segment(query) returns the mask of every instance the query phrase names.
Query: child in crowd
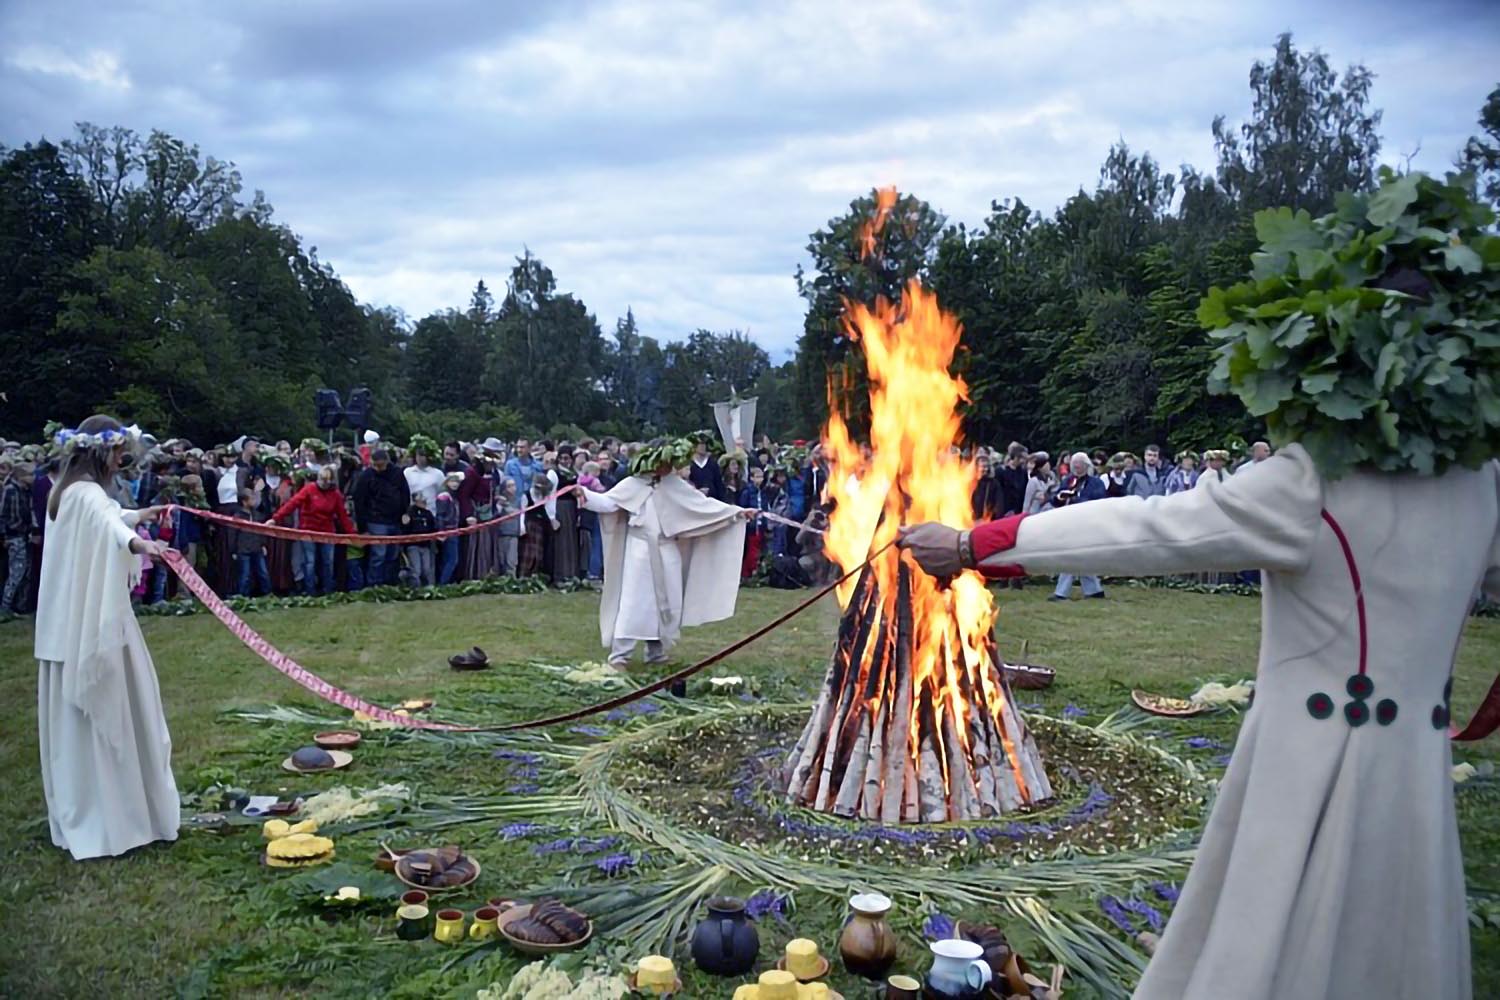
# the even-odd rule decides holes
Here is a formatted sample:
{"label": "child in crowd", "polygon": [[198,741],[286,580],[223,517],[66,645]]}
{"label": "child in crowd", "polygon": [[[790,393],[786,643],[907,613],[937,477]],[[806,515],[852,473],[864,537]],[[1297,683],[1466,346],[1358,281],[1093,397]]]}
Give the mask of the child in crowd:
{"label": "child in crowd", "polygon": [[[763,536],[769,523],[763,518],[757,517],[746,525],[746,539],[741,577],[748,580],[759,566]],[[740,491],[736,501],[741,508],[764,511],[770,509],[764,487],[764,471],[759,467],[751,466],[748,471],[748,482]]]}
{"label": "child in crowd", "polygon": [[[602,536],[597,513],[586,509],[580,509],[579,516],[580,526],[586,537],[583,566],[590,581],[602,581],[603,561]],[[599,476],[601,468],[597,461],[587,461],[582,464],[577,484],[586,491],[602,493],[608,491]]]}
{"label": "child in crowd", "polygon": [[[446,473],[442,487],[437,495],[433,512],[435,530],[446,531],[459,528],[461,521],[458,493],[463,481],[463,473],[459,471]],[[446,584],[453,582],[459,563],[461,538],[451,536],[440,543],[438,560],[437,583]]]}
{"label": "child in crowd", "polygon": [[[432,586],[435,582],[433,542],[411,544],[403,546],[413,586]],[[413,535],[433,533],[438,529],[433,511],[428,509],[426,495],[419,491],[411,493],[411,505],[402,518],[404,533]]]}
{"label": "child in crowd", "polygon": [[519,567],[519,543],[523,528],[522,518],[513,516],[520,508],[515,480],[508,477],[502,477],[499,486],[499,501],[496,505],[497,516],[505,518],[496,530],[499,535],[499,555],[497,568],[499,575],[516,575]]}
{"label": "child in crowd", "polygon": [[[264,536],[253,532],[236,530],[231,540],[237,571],[238,584],[235,593],[247,597],[257,596],[252,590],[252,585],[260,590],[260,595],[269,595],[272,590],[265,548]],[[259,524],[258,501],[255,491],[247,488],[238,490],[238,506],[233,513],[234,518]]]}

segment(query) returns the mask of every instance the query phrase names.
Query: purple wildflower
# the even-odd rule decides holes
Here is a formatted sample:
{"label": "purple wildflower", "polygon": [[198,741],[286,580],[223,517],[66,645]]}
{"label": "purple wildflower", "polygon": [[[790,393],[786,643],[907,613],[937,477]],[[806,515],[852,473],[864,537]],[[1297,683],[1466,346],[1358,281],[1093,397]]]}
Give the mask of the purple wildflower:
{"label": "purple wildflower", "polygon": [[1066,819],[1071,822],[1076,822],[1092,818],[1107,808],[1114,799],[1097,784],[1091,784],[1088,793],[1083,802],[1076,806],[1067,814]]}
{"label": "purple wildflower", "polygon": [[782,918],[786,911],[787,897],[776,893],[770,890],[760,890],[749,897],[746,903],[746,913],[752,920],[759,920],[769,915],[778,919]]}
{"label": "purple wildflower", "polygon": [[549,832],[551,827],[541,824],[530,822],[517,822],[501,827],[499,833],[502,839],[506,841],[512,841],[529,837],[545,832]]}
{"label": "purple wildflower", "polygon": [[572,849],[573,840],[569,838],[562,838],[537,845],[533,848],[533,852],[540,855],[547,855],[566,852]]}
{"label": "purple wildflower", "polygon": [[1207,749],[1224,749],[1226,745],[1219,741],[1208,737],[1200,736],[1195,736],[1184,739],[1185,745],[1192,749],[1202,750]]}
{"label": "purple wildflower", "polygon": [[1104,896],[1099,899],[1100,909],[1115,926],[1125,933],[1133,936],[1135,932],[1129,915],[1125,910],[1120,900],[1112,896]]}
{"label": "purple wildflower", "polygon": [[1160,881],[1156,881],[1151,884],[1151,888],[1156,895],[1162,900],[1168,903],[1175,903],[1179,897],[1180,893],[1179,887],[1171,883]]}
{"label": "purple wildflower", "polygon": [[1086,716],[1089,713],[1084,709],[1072,703],[1070,703],[1065,706],[1062,713],[1064,718],[1075,719]]}
{"label": "purple wildflower", "polygon": [[580,725],[569,728],[568,732],[598,738],[608,735],[608,730],[604,727],[589,725]]}
{"label": "purple wildflower", "polygon": [[1141,917],[1145,920],[1151,931],[1158,933],[1162,930],[1165,921],[1160,912],[1149,904],[1134,897],[1131,897],[1120,902],[1122,908]]}
{"label": "purple wildflower", "polygon": [[525,765],[532,765],[539,764],[542,759],[540,755],[533,753],[508,749],[495,750],[492,755],[494,759],[508,761]]}
{"label": "purple wildflower", "polygon": [[923,924],[923,934],[930,941],[946,940],[954,937],[956,927],[953,919],[939,912],[935,912],[926,918]]}
{"label": "purple wildflower", "polygon": [[615,876],[634,866],[637,862],[629,853],[613,853],[600,858],[595,861],[595,867],[609,876]]}
{"label": "purple wildflower", "polygon": [[615,847],[620,843],[620,838],[616,836],[605,836],[597,838],[579,838],[573,842],[572,849],[573,853],[582,854],[592,854]]}

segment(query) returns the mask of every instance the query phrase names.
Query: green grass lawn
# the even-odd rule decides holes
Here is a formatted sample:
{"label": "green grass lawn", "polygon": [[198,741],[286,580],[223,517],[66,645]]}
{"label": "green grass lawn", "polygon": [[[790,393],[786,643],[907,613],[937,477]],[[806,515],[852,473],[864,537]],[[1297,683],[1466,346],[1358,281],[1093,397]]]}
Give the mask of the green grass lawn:
{"label": "green grass lawn", "polygon": [[[518,962],[502,949],[480,952],[392,941],[388,908],[328,921],[286,891],[293,875],[260,867],[258,830],[250,826],[225,834],[185,831],[177,845],[148,847],[124,858],[75,864],[48,842],[35,741],[35,671],[28,625],[0,624],[0,657],[11,714],[0,738],[0,766],[7,777],[0,815],[6,835],[0,885],[0,995],[21,997],[306,996],[472,996],[475,988],[510,976]],[[439,706],[505,721],[535,716],[601,697],[525,664],[598,661],[597,597],[587,592],[275,611],[251,616],[251,624],[296,659],[338,685],[382,703],[417,695],[436,697]],[[264,792],[316,788],[341,782],[360,788],[401,781],[435,802],[460,793],[500,802],[505,779],[487,740],[421,741],[379,734],[358,750],[356,765],[339,778],[297,779],[279,770],[281,758],[310,734],[308,725],[255,723],[225,712],[277,704],[337,715],[254,657],[208,615],[144,620],[145,635],[156,661],[174,742],[174,768],[184,794],[221,781]],[[1001,648],[1013,656],[1020,640],[1029,640],[1030,659],[1059,667],[1058,685],[1035,698],[1054,716],[1071,703],[1096,720],[1123,706],[1133,685],[1186,695],[1203,679],[1233,680],[1253,673],[1260,615],[1255,599],[1116,587],[1107,601],[1047,604],[1043,588],[1001,593]],[[753,677],[761,693],[788,701],[811,698],[822,677],[837,618],[830,602],[812,610],[714,670]],[[431,836],[461,841],[486,867],[477,896],[514,895],[534,885],[604,878],[577,858],[540,855],[527,842],[503,842],[495,833],[502,820],[486,817]],[[1458,793],[1470,891],[1476,898],[1500,895],[1500,781],[1477,779]],[[766,621],[802,595],[747,589],[735,620],[691,631],[677,651],[678,662],[691,662]],[[1454,714],[1465,718],[1500,663],[1500,620],[1475,620],[1461,649]],[[337,833],[340,859],[366,864],[380,836],[411,844],[442,818],[437,810],[408,816],[409,829]],[[1500,996],[1500,934],[1475,931],[1476,996]],[[1181,737],[1190,731],[1232,740],[1238,717],[1228,713],[1184,729],[1162,724],[1172,750],[1212,770],[1214,753],[1184,750]],[[797,929],[833,951],[839,914],[825,905],[809,905],[795,914]],[[445,656],[476,643],[488,650],[495,670],[455,675]],[[1499,740],[1457,754],[1477,764],[1500,757]],[[693,996],[728,996],[732,989],[694,981]],[[589,737],[562,731],[555,738],[576,743]]]}

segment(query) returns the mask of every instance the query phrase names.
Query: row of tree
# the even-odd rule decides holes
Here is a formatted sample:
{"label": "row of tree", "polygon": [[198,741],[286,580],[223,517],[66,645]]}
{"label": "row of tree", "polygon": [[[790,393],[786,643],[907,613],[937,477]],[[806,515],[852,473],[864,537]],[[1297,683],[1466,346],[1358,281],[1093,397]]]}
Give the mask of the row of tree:
{"label": "row of tree", "polygon": [[[917,278],[965,323],[964,351],[957,362],[972,394],[966,427],[978,441],[1076,447],[1164,445],[1206,447],[1259,435],[1260,429],[1236,400],[1207,394],[1211,347],[1194,314],[1205,290],[1243,279],[1256,244],[1250,217],[1261,208],[1284,205],[1320,214],[1332,208],[1338,191],[1370,187],[1379,158],[1381,112],[1370,107],[1371,71],[1357,64],[1339,75],[1321,52],[1299,52],[1288,34],[1279,39],[1270,61],[1257,61],[1251,71],[1252,109],[1239,126],[1220,116],[1211,124],[1218,160],[1212,174],[1185,165],[1175,174],[1121,142],[1110,150],[1093,192],[1081,190],[1048,216],[1015,199],[997,201],[981,227],[949,226],[938,211],[912,194],[898,199],[872,255],[864,253],[858,233],[874,209],[873,192],[814,234],[807,248],[813,265],[796,276],[809,308],[795,358],[798,413],[826,414],[828,374],[861,385],[861,361],[842,324],[843,301],[898,300],[908,279]],[[1482,106],[1479,134],[1457,155],[1457,165],[1478,173],[1482,193],[1500,203],[1500,94],[1498,87]],[[858,422],[860,392],[843,405]]]}
{"label": "row of tree", "polygon": [[33,441],[49,418],[73,420],[102,409],[154,430],[212,444],[248,432],[294,437],[315,433],[312,393],[320,387],[372,389],[378,429],[397,439],[419,431],[433,436],[612,433],[632,437],[708,424],[708,404],[736,390],[783,402],[762,408],[762,424],[775,432],[790,430],[790,366],[774,369],[765,351],[740,333],[699,331],[682,341],[663,343],[641,333],[629,312],[608,339],[582,301],[558,289],[552,271],[527,252],[516,262],[499,305],[481,280],[468,307],[437,312],[409,325],[400,312],[361,305],[328,264],[281,222],[259,191],[247,201],[235,168],[165,133],[79,125],[73,138],[0,151],[0,359],[0,434]]}
{"label": "row of tree", "polygon": [[[1380,112],[1369,107],[1370,72],[1357,65],[1338,75],[1321,53],[1299,52],[1287,35],[1251,73],[1252,111],[1242,124],[1212,123],[1219,161],[1211,175],[1186,166],[1174,175],[1122,143],[1110,150],[1097,185],[1044,216],[1018,200],[997,201],[981,227],[954,225],[916,196],[901,197],[872,254],[862,254],[858,232],[874,206],[866,197],[810,237],[811,268],[795,273],[808,309],[794,362],[773,366],[764,350],[739,333],[701,330],[682,341],[663,343],[643,333],[629,311],[607,338],[593,314],[529,251],[516,260],[499,303],[481,280],[467,305],[408,322],[400,312],[360,304],[328,264],[275,217],[260,191],[247,200],[235,168],[170,135],[82,124],[66,142],[42,141],[0,153],[0,434],[33,440],[46,420],[106,410],[164,433],[213,443],[248,431],[292,437],[313,432],[313,390],[367,385],[374,393],[377,427],[389,436],[544,433],[640,436],[709,424],[708,404],[734,391],[760,396],[758,427],[781,437],[813,436],[826,414],[829,375],[860,385],[860,361],[841,325],[845,301],[898,300],[908,279],[919,278],[964,320],[966,349],[957,363],[972,390],[967,425],[979,440],[1077,445],[1162,443],[1204,445],[1257,431],[1236,402],[1206,394],[1209,347],[1194,314],[1205,289],[1241,278],[1254,245],[1250,213],[1272,204],[1326,211],[1339,190],[1370,185],[1380,149]],[[1498,88],[1481,110],[1481,131],[1459,154],[1460,163],[1481,173],[1490,198],[1500,197],[1500,95]]]}

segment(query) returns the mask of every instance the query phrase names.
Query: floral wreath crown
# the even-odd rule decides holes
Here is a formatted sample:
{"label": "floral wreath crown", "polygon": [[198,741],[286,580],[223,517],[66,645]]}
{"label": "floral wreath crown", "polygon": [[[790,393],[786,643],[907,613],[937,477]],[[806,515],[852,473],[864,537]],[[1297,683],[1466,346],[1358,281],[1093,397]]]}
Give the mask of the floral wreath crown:
{"label": "floral wreath crown", "polygon": [[108,429],[102,431],[87,433],[67,428],[60,429],[54,435],[54,443],[63,454],[71,454],[80,448],[91,449],[99,448],[110,449],[119,444],[132,441],[139,438],[141,432],[138,426],[133,425],[120,430]]}

